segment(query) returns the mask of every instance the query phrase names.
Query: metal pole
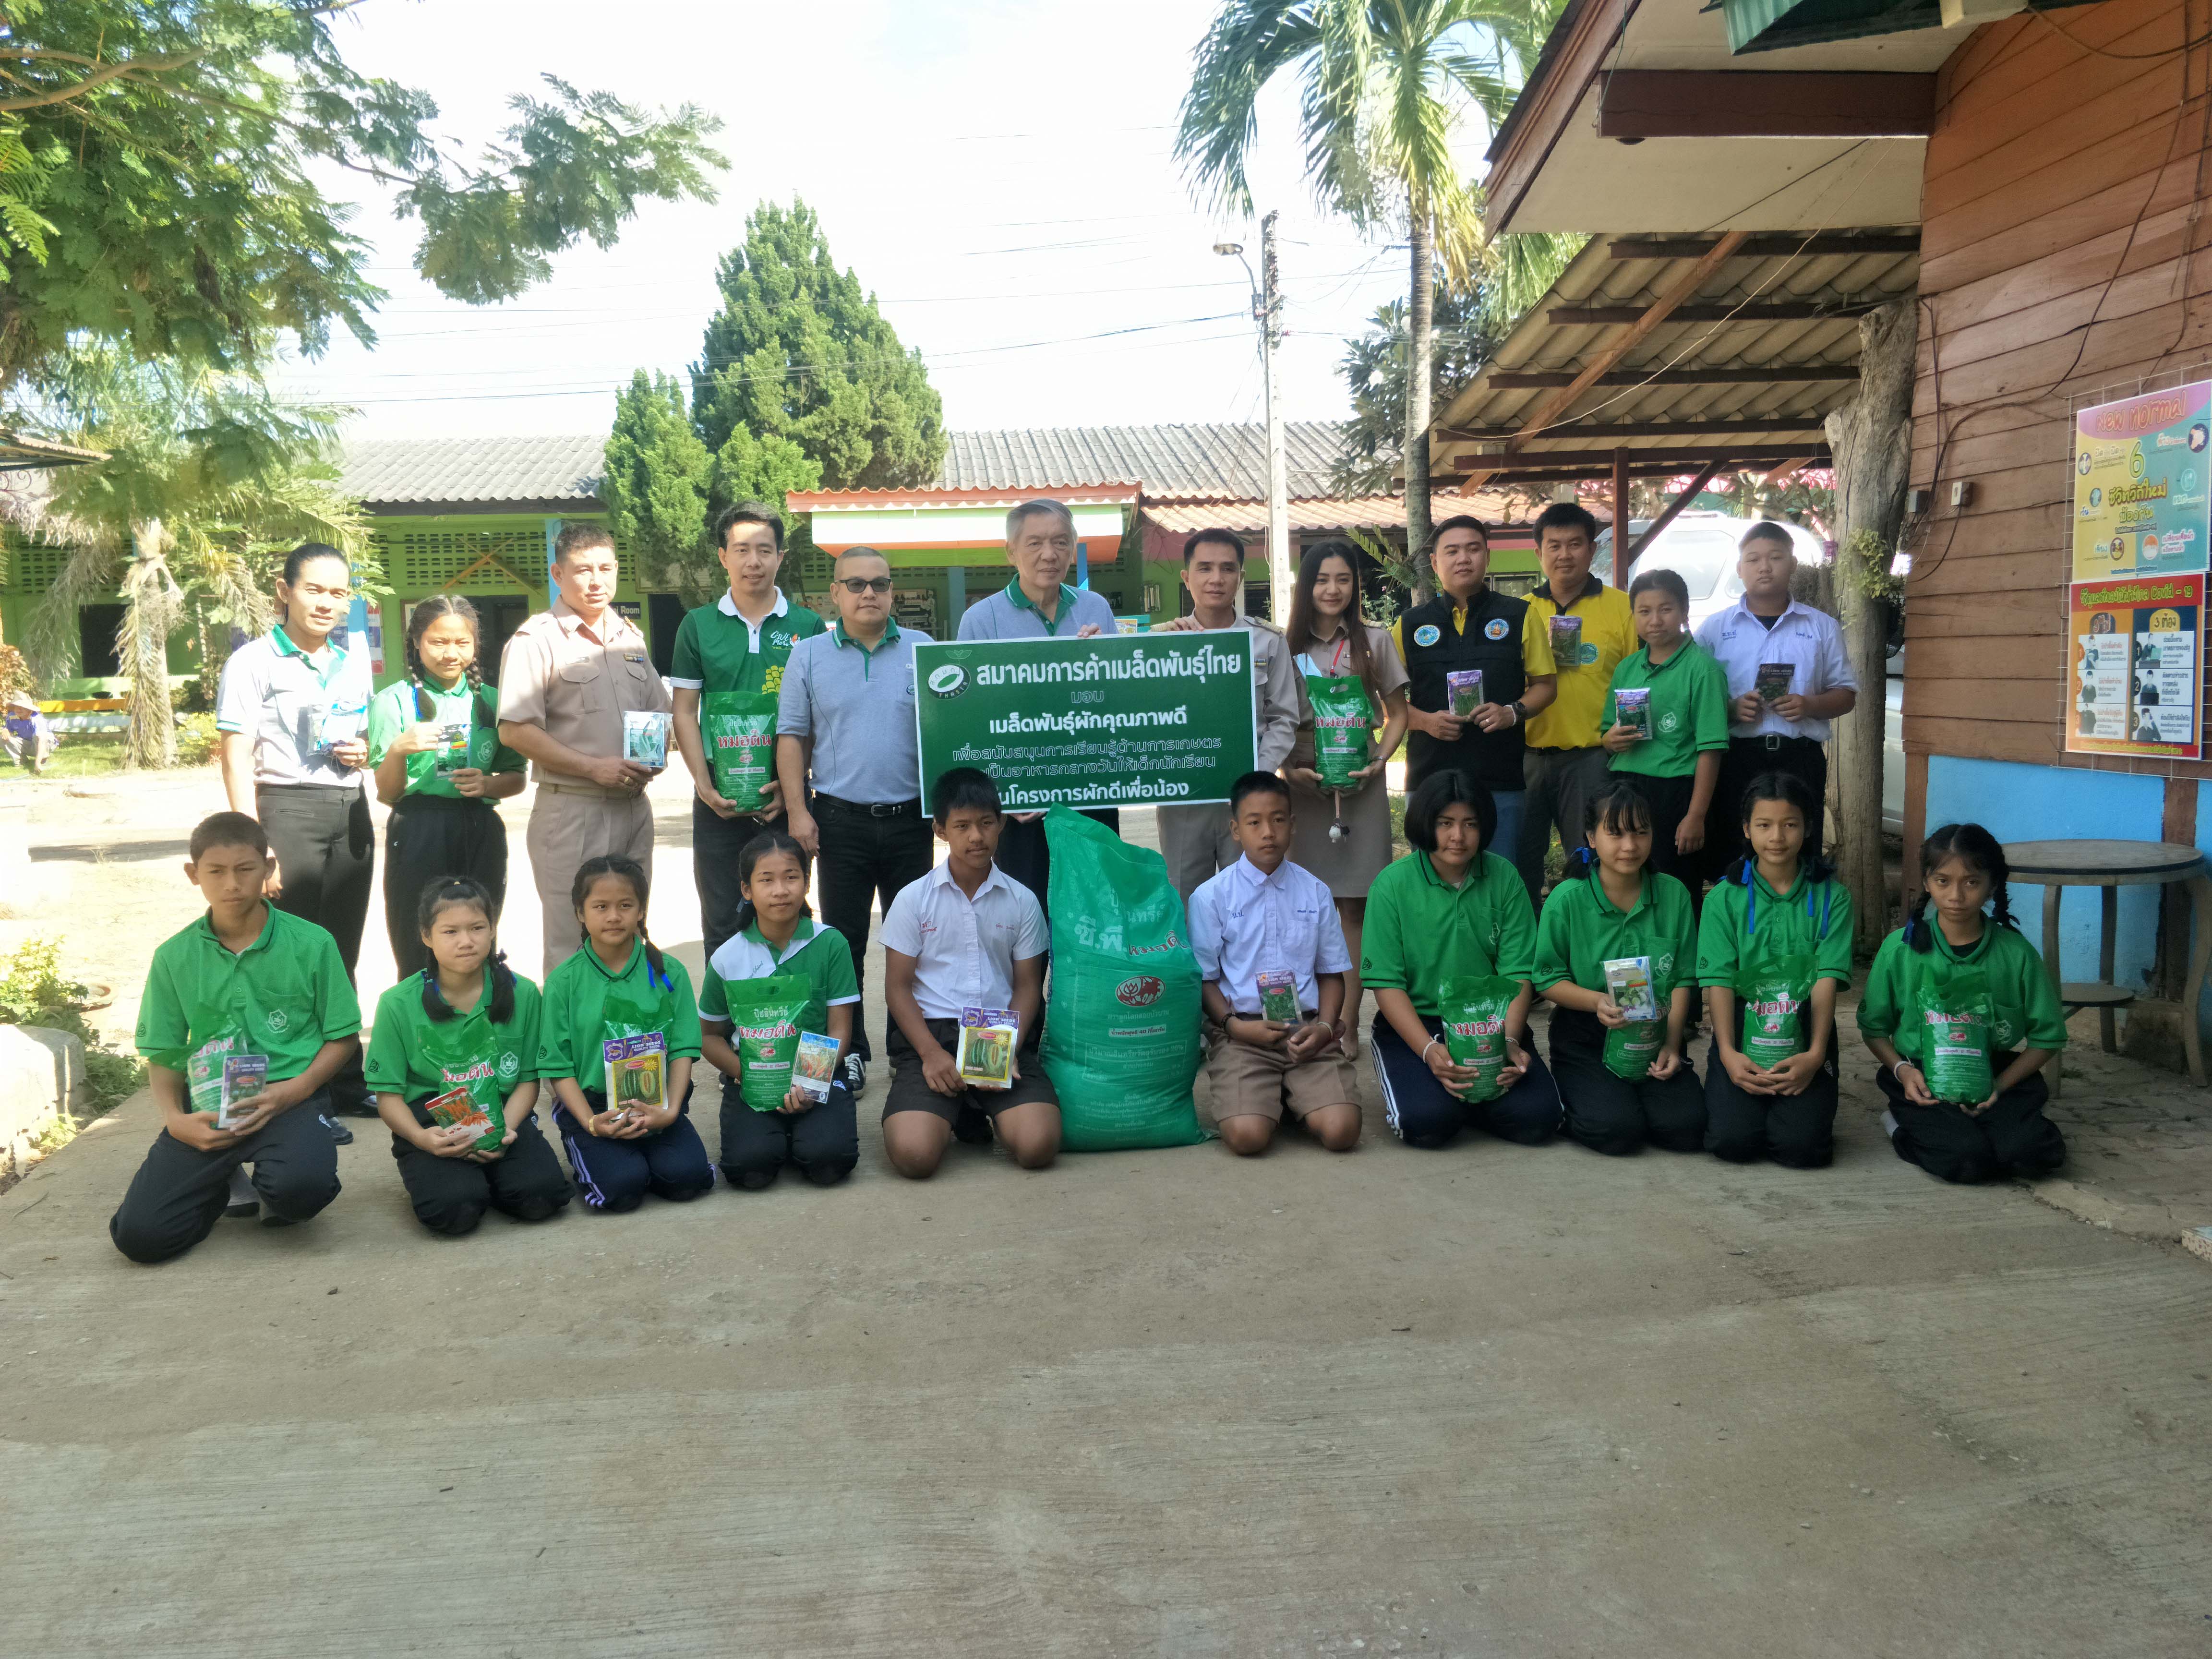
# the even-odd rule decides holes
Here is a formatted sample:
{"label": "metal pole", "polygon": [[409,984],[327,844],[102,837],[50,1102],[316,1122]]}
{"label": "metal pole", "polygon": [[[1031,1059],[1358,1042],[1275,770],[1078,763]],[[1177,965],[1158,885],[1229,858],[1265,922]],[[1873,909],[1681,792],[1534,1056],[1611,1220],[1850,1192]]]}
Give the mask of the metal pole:
{"label": "metal pole", "polygon": [[1261,291],[1258,307],[1261,324],[1268,463],[1268,544],[1271,619],[1279,628],[1288,621],[1297,568],[1288,524],[1287,466],[1284,424],[1275,390],[1275,356],[1282,333],[1282,313],[1276,243],[1277,212],[1270,212],[1261,222]]}

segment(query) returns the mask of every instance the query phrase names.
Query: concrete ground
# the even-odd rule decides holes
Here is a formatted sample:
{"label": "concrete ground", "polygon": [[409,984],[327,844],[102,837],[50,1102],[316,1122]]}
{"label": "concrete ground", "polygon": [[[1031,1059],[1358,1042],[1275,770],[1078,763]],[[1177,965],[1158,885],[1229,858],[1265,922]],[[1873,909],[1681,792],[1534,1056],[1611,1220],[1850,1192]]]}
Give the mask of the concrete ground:
{"label": "concrete ground", "polygon": [[[1389,1140],[1370,1088],[1370,1139],[1345,1158],[1294,1141],[1249,1163],[1213,1146],[1069,1158],[1038,1175],[963,1147],[930,1184],[897,1181],[871,1135],[848,1187],[714,1194],[696,1204],[433,1239],[413,1224],[380,1135],[342,1152],[345,1194],[313,1224],[277,1232],[237,1222],[164,1268],[134,1268],[108,1245],[104,1224],[155,1127],[142,1097],[0,1195],[0,1648],[43,1655],[1222,1654],[2196,1656],[2212,1649],[2212,1332],[2205,1265],[2172,1249],[2081,1223],[2021,1188],[1946,1189],[1893,1158],[1855,1088],[1829,1172],[1468,1142],[1423,1154]],[[161,872],[199,802],[189,781],[47,842],[37,868],[74,871],[67,932],[112,955],[125,1015],[133,939],[190,917],[191,891]],[[678,796],[664,808],[658,932],[698,966]],[[2069,1123],[2115,1093],[2100,1055],[2063,1109]],[[2138,1066],[2114,1073],[2142,1097],[2174,1088]],[[529,961],[526,900],[511,911],[509,945]]]}

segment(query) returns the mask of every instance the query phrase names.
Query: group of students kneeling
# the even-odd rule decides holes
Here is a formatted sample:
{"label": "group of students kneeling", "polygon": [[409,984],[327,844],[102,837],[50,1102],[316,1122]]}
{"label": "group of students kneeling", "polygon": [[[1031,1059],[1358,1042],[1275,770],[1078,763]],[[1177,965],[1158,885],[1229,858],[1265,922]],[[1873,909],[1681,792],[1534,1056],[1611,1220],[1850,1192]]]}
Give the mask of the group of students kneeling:
{"label": "group of students kneeling", "polygon": [[[1496,808],[1480,784],[1446,771],[1413,791],[1405,817],[1411,851],[1372,884],[1358,968],[1377,1001],[1373,1050],[1389,1124],[1410,1146],[1438,1148],[1470,1126],[1533,1146],[1559,1132],[1609,1155],[1654,1146],[1813,1169],[1830,1162],[1838,1097],[1835,1000],[1851,976],[1852,902],[1826,866],[1802,851],[1815,802],[1789,774],[1756,779],[1742,802],[1748,854],[1694,914],[1687,888],[1651,867],[1652,812],[1634,783],[1618,781],[1587,806],[1586,847],[1537,912],[1512,862],[1489,849]],[[430,964],[382,996],[364,1066],[415,1213],[434,1232],[465,1235],[490,1210],[535,1222],[565,1206],[572,1187],[535,1115],[541,1091],[586,1205],[611,1212],[709,1192],[717,1170],[688,1114],[696,1060],[722,1073],[720,1171],[737,1188],[768,1187],[786,1162],[817,1186],[842,1182],[859,1158],[855,1107],[835,1064],[806,1066],[759,1036],[799,1030],[842,1054],[860,993],[842,937],[810,920],[804,852],[769,831],[740,854],[745,909],[695,998],[686,969],[647,938],[647,878],[626,858],[586,861],[572,889],[586,943],[538,988],[506,965],[490,893],[467,878],[433,884],[418,917]],[[335,1146],[319,1121],[330,1081],[358,1046],[359,1006],[331,936],[264,901],[269,848],[255,819],[226,811],[195,829],[185,871],[210,908],[154,954],[137,1030],[164,1126],[110,1224],[117,1248],[138,1262],[167,1261],[204,1238],[227,1212],[287,1225],[318,1214],[339,1192]],[[2048,1172],[2064,1158],[2040,1071],[2065,1043],[2063,1012],[2038,954],[2011,923],[2002,847],[1978,824],[1939,829],[1923,848],[1928,895],[1875,957],[1859,1011],[1899,1154],[1951,1182]],[[913,1178],[933,1173],[951,1141],[1001,1142],[1024,1168],[1049,1164],[1060,1146],[1057,1097],[1037,1058],[1048,933],[1036,897],[994,867],[1001,805],[989,777],[963,768],[937,781],[931,811],[947,859],[896,896],[884,924],[892,1071],[883,1127],[892,1166]],[[1230,810],[1241,858],[1193,893],[1188,921],[1206,1013],[1212,1115],[1232,1152],[1263,1152],[1286,1114],[1336,1152],[1356,1146],[1362,1122],[1352,1069],[1338,1037],[1348,951],[1326,886],[1291,862],[1291,797],[1271,773],[1240,779]],[[1013,1029],[1001,1087],[981,1087],[953,1060],[963,1015],[993,1010]],[[1687,1053],[1700,988],[1713,1033],[1702,1086]],[[1528,1040],[1536,996],[1552,1004],[1548,1068]],[[231,1176],[251,1165],[252,1200],[234,1201]]]}

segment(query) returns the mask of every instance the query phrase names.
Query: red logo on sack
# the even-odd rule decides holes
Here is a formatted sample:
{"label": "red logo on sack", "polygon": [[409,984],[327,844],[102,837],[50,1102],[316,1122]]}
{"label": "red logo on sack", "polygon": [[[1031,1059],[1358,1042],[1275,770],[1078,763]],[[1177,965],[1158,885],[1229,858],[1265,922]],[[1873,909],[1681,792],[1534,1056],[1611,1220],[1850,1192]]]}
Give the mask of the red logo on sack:
{"label": "red logo on sack", "polygon": [[1115,988],[1116,1000],[1126,1006],[1133,1008],[1147,1006],[1156,1001],[1164,989],[1162,981],[1156,976],[1142,975],[1126,980]]}

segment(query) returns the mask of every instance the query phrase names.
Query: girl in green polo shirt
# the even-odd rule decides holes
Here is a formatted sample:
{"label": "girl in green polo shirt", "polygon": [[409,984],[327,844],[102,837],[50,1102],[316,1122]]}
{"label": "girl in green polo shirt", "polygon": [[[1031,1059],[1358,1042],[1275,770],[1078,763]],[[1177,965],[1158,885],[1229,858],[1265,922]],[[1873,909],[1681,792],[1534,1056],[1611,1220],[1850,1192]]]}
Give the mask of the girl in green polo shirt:
{"label": "girl in green polo shirt", "polygon": [[367,714],[367,745],[379,799],[391,807],[384,877],[387,932],[398,971],[404,979],[430,966],[421,933],[420,908],[425,891],[447,876],[464,875],[482,884],[492,897],[495,914],[504,899],[507,864],[507,833],[493,803],[519,793],[525,784],[523,756],[497,742],[496,697],[477,668],[480,626],[474,605],[459,595],[436,594],[416,605],[408,621],[405,647],[407,677],[373,698]]}
{"label": "girl in green polo shirt", "polygon": [[815,923],[806,901],[808,875],[804,850],[792,836],[770,830],[747,842],[736,863],[742,897],[733,932],[708,962],[700,1000],[702,1057],[723,1073],[720,1168],[732,1185],[754,1191],[771,1185],[787,1162],[817,1186],[833,1186],[849,1175],[858,1160],[857,1114],[851,1093],[834,1065],[825,1098],[799,1086],[780,1054],[750,1079],[733,1034],[751,1016],[769,1028],[828,1036],[838,1045],[838,1062],[849,1042],[860,991],[848,943],[838,929]]}
{"label": "girl in green polo shirt", "polygon": [[1831,1163],[1838,1086],[1834,1013],[1837,995],[1851,981],[1853,925],[1852,899],[1825,860],[1803,857],[1805,838],[1820,805],[1808,785],[1795,775],[1772,770],[1755,777],[1746,790],[1740,817],[1751,855],[1733,864],[1706,898],[1699,924],[1698,969],[1715,1031],[1705,1077],[1706,1149],[1733,1163],[1767,1157],[1790,1168],[1818,1169]]}
{"label": "girl in green polo shirt", "polygon": [[1685,883],[1694,899],[1704,884],[1701,862],[1707,816],[1729,739],[1729,696],[1725,671],[1687,634],[1687,587],[1678,573],[1657,568],[1636,575],[1628,591],[1642,648],[1620,660],[1613,671],[1601,722],[1611,772],[1633,781],[1650,804],[1652,833],[1650,867]]}
{"label": "girl in green polo shirt", "polygon": [[1694,999],[1696,937],[1691,896],[1682,882],[1650,866],[1654,814],[1643,792],[1627,780],[1616,780],[1584,807],[1584,842],[1543,907],[1534,955],[1534,983],[1553,1007],[1549,1049],[1569,1134],[1595,1150],[1616,1157],[1649,1144],[1689,1152],[1701,1149],[1707,1116],[1703,1093],[1684,1050]]}
{"label": "girl in green polo shirt", "polygon": [[[1984,826],[1967,823],[1942,825],[1923,843],[1921,863],[1924,889],[1905,927],[1884,940],[1871,967],[1859,1013],[1859,1030],[1881,1066],[1877,1080],[1889,1104],[1883,1121],[1898,1155],[1948,1182],[1977,1183],[2002,1175],[2038,1176],[2055,1170],[2065,1159],[2063,1137],[2043,1113],[2049,1092],[2041,1071],[2066,1045],[2064,1013],[2045,962],[2012,921],[2003,848]],[[1986,1067],[1987,1091],[1978,1098],[1948,1097],[1959,1074]]]}
{"label": "girl in green polo shirt", "polygon": [[536,1121],[541,994],[534,983],[513,973],[495,945],[495,902],[488,888],[472,878],[452,876],[424,890],[419,905],[418,932],[431,963],[380,997],[365,1069],[415,1213],[434,1232],[456,1237],[474,1231],[488,1207],[523,1221],[545,1220],[569,1200],[569,1184]]}
{"label": "girl in green polo shirt", "polygon": [[553,1117],[588,1207],[609,1212],[633,1211],[649,1192],[672,1201],[688,1201],[712,1189],[714,1168],[688,1114],[691,1069],[702,1049],[697,1004],[684,965],[654,947],[645,933],[650,881],[637,861],[611,854],[586,860],[574,877],[571,896],[586,945],[552,970],[544,988],[538,1073],[557,1097]]}

